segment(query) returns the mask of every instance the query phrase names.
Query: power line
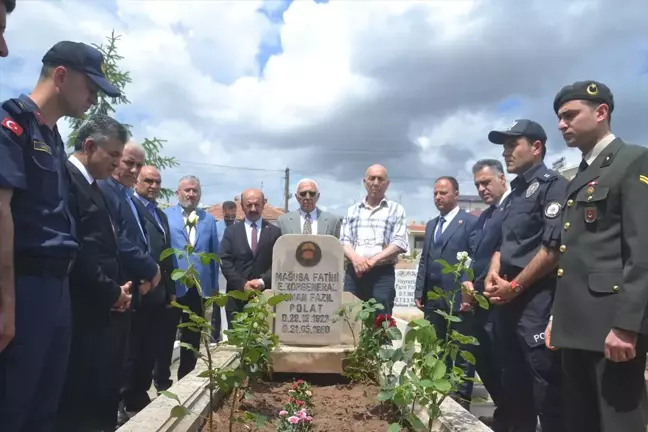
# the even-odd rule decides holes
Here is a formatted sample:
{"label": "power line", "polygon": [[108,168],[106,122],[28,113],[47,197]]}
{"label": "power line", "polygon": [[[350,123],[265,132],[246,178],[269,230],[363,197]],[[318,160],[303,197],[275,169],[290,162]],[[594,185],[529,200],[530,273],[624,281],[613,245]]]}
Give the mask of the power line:
{"label": "power line", "polygon": [[[276,169],[252,167],[245,167],[229,165],[215,164],[203,162],[198,162],[177,160],[178,163],[184,164],[209,167],[218,168],[240,170],[264,172],[284,173],[286,169]],[[435,181],[437,177],[411,176],[395,176],[389,175],[389,180],[418,181],[425,180],[430,181]],[[305,176],[312,175],[312,171],[301,169],[290,169],[294,173],[298,173]]]}

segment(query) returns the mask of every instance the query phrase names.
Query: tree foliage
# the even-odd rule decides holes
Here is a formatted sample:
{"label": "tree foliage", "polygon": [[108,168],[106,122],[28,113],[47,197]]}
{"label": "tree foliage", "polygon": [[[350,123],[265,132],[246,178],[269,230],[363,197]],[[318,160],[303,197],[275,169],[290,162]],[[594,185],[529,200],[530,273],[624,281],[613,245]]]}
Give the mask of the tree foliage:
{"label": "tree foliage", "polygon": [[[98,113],[112,115],[116,112],[115,105],[130,104],[125,92],[125,88],[131,81],[130,72],[121,70],[118,63],[124,58],[118,54],[117,43],[120,38],[113,30],[106,43],[100,45],[92,44],[104,55],[105,72],[106,78],[120,90],[121,95],[115,99],[100,92],[98,96],[98,103],[91,108],[82,119],[68,118],[72,129],[68,139],[67,145],[72,148],[79,128],[87,117]],[[156,137],[146,139],[141,143],[146,152],[145,161],[146,165],[153,165],[161,171],[178,165],[175,158],[163,156],[160,153],[167,141]],[[173,190],[162,188],[161,197],[167,200],[173,195]],[[131,125],[124,124],[130,131]]]}

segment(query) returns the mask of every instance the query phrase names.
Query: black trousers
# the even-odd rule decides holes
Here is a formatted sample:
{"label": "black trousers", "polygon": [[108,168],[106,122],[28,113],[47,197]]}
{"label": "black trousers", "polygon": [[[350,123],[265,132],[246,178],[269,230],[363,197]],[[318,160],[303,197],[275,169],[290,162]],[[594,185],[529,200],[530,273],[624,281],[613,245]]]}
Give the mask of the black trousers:
{"label": "black trousers", "polygon": [[559,354],[546,348],[544,341],[544,333],[548,322],[549,312],[553,299],[553,291],[537,286],[530,289],[511,302],[498,307],[496,318],[496,343],[498,359],[502,368],[502,379],[505,396],[505,404],[510,410],[511,432],[535,432],[539,416],[542,432],[573,432],[565,430],[562,412],[561,362]]}
{"label": "black trousers", "polygon": [[108,328],[108,323],[101,323],[96,321],[96,317],[91,317],[84,315],[83,311],[75,311],[72,328],[72,341],[65,384],[58,408],[56,428],[56,432],[81,432],[97,430],[102,426],[98,418],[98,381],[105,372],[100,369],[102,349],[105,334]]}
{"label": "black trousers", "polygon": [[476,361],[476,370],[481,380],[496,406],[493,417],[494,422],[493,429],[496,432],[501,432],[508,431],[508,417],[504,391],[502,380],[502,371],[496,356],[495,323],[498,309],[493,306],[489,310],[477,309],[473,319],[474,336],[478,339],[479,345],[473,348]]}
{"label": "black trousers", "polygon": [[126,363],[131,326],[132,310],[124,312],[111,312],[111,322],[104,335],[100,350],[99,368],[102,372],[98,379],[97,389],[99,394],[97,404],[97,419],[104,429],[117,426],[117,413],[120,400],[120,393],[124,377],[124,367]]}
{"label": "black trousers", "polygon": [[395,269],[393,265],[387,264],[375,267],[359,278],[356,274],[351,263],[347,266],[344,284],[344,291],[351,292],[362,301],[366,301],[373,298],[383,306],[383,310],[379,311],[378,314],[391,314],[394,306],[394,302],[396,294],[395,285]]}
{"label": "black trousers", "polygon": [[646,352],[637,352],[637,356],[631,361],[619,363],[608,361],[602,353],[570,349],[562,349],[564,388],[565,386],[565,412],[568,432],[645,432],[648,424],[648,403],[644,373],[646,365]]}
{"label": "black trousers", "polygon": [[159,334],[162,329],[165,309],[165,304],[158,305],[142,305],[132,315],[131,331],[128,356],[124,373],[124,387],[121,394],[127,411],[140,411],[152,401],[147,393],[152,383],[152,376],[156,357],[161,341]]}
{"label": "black trousers", "polygon": [[158,340],[156,354],[155,352],[154,381],[155,388],[160,391],[169,389],[173,383],[170,370],[171,366],[174,346],[178,330],[177,326],[180,321],[177,307],[165,307],[161,314],[161,323],[156,335]]}
{"label": "black trousers", "polygon": [[[188,349],[181,348],[180,353],[180,362],[178,370],[178,380],[180,380],[195,368],[197,361],[196,353]],[[202,300],[196,289],[189,289],[185,295],[177,299],[178,303],[189,307],[191,311],[203,317],[201,301]],[[180,329],[180,341],[189,344],[196,349],[200,350],[200,333],[192,331],[187,328]],[[188,314],[182,313],[180,309],[175,308],[177,315],[176,323],[179,322],[185,323],[190,321]]]}

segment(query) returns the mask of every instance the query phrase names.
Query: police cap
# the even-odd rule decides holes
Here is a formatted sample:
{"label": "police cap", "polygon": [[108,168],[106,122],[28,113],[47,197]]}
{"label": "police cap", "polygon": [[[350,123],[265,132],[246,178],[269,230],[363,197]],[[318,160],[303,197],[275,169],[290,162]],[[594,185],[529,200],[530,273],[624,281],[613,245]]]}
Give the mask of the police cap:
{"label": "police cap", "polygon": [[44,64],[56,66],[66,66],[78,71],[86,74],[98,87],[102,92],[111,97],[119,97],[120,93],[118,89],[105,78],[105,69],[103,56],[100,51],[84,43],[67,41],[61,41],[54,45],[45,55],[42,60]]}
{"label": "police cap", "polygon": [[518,119],[504,131],[492,131],[488,134],[488,138],[492,143],[501,145],[513,138],[524,137],[529,139],[532,141],[540,141],[544,144],[547,139],[546,133],[540,124],[531,120],[525,119]]}
{"label": "police cap", "polygon": [[608,105],[610,113],[613,111],[614,105],[613,95],[609,88],[604,84],[596,81],[580,81],[563,87],[555,97],[553,106],[556,114],[557,114],[559,110],[566,102],[574,100],[585,100]]}

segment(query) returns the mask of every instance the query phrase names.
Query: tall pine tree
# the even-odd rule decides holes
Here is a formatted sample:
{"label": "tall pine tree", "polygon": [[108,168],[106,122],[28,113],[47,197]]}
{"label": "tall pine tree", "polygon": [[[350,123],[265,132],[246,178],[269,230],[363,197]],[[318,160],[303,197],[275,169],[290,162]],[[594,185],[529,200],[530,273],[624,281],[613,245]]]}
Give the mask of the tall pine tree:
{"label": "tall pine tree", "polygon": [[[72,129],[67,141],[68,147],[73,147],[76,136],[79,128],[86,117],[98,113],[112,115],[115,111],[114,105],[126,104],[130,104],[130,102],[125,94],[124,90],[127,84],[131,82],[130,72],[120,70],[118,62],[124,58],[118,54],[117,47],[117,43],[120,38],[113,30],[110,36],[107,37],[107,43],[93,46],[103,53],[104,58],[106,78],[120,90],[121,96],[117,98],[109,97],[103,93],[99,93],[97,106],[95,104],[82,119],[68,118]],[[141,143],[146,151],[146,164],[155,166],[161,171],[167,168],[177,166],[178,164],[173,157],[165,157],[160,154],[166,140],[154,137],[151,139],[147,138]],[[168,200],[173,195],[173,191],[164,187],[161,192],[161,197]],[[130,129],[131,125],[125,124],[126,127]]]}

